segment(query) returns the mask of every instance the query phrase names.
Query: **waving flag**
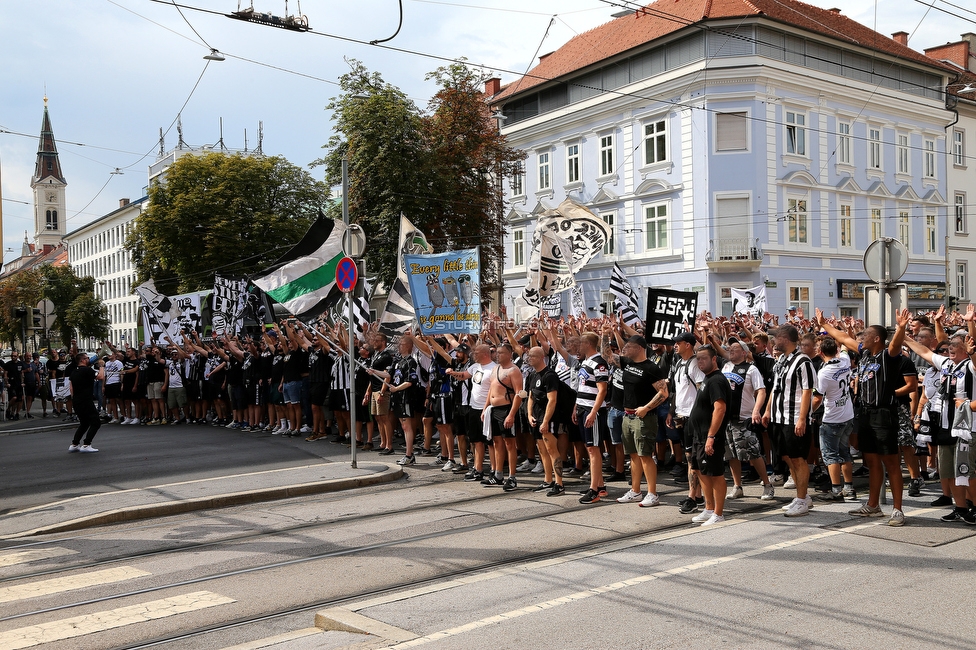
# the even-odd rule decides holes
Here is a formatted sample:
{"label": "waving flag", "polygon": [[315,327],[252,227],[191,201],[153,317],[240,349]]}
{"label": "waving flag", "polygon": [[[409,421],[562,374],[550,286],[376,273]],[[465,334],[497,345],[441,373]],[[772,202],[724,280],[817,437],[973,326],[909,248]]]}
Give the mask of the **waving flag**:
{"label": "waving flag", "polygon": [[618,264],[614,263],[609,289],[614,296],[614,313],[621,313],[626,324],[632,327],[639,323],[637,294],[627,280]]}
{"label": "waving flag", "polygon": [[335,286],[335,274],[338,263],[344,256],[342,242],[346,227],[343,223],[320,216],[299,243],[281,258],[270,272],[252,281],[289,312],[301,318],[311,317],[321,313],[326,300]]}

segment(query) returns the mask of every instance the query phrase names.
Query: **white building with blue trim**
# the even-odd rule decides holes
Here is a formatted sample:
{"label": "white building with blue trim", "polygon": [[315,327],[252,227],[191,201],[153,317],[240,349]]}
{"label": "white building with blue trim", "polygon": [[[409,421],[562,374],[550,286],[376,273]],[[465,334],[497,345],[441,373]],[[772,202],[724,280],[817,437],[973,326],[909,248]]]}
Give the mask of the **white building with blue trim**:
{"label": "white building with blue trim", "polygon": [[[910,262],[906,276],[912,308],[933,308],[945,300],[947,227],[950,216],[947,186],[947,127],[955,117],[946,107],[946,87],[954,78],[949,66],[906,47],[904,33],[888,39],[834,10],[824,10],[791,0],[716,0],[708,3],[659,2],[576,37],[541,61],[525,77],[503,87],[494,79],[487,84],[488,101],[504,115],[502,130],[510,144],[527,152],[523,175],[504,184],[509,207],[504,274],[506,304],[511,305],[524,286],[535,217],[570,196],[588,206],[611,226],[614,235],[603,252],[578,275],[592,316],[607,302],[611,268],[616,261],[643,298],[647,286],[699,291],[700,308],[728,316],[731,310],[730,289],[766,285],[769,311],[783,314],[789,305],[863,318],[863,250],[878,237],[898,238],[910,249]],[[570,309],[568,291],[563,299],[564,314]]]}

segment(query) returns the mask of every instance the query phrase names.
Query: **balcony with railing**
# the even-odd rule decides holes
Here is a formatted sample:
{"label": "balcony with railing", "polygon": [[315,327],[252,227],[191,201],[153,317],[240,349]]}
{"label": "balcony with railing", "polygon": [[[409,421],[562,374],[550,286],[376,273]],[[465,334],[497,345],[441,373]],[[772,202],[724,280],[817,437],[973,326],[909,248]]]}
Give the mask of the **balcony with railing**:
{"label": "balcony with railing", "polygon": [[757,270],[761,265],[763,258],[763,252],[758,239],[740,238],[727,238],[716,241],[710,239],[710,248],[706,254],[705,259],[707,265],[711,270],[719,272],[748,272]]}

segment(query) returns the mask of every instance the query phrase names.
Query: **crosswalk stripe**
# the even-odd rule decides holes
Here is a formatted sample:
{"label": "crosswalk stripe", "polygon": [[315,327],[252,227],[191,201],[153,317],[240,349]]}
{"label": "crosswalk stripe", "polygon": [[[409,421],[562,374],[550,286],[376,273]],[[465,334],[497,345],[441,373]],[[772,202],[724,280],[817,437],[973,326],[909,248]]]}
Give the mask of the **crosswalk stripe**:
{"label": "crosswalk stripe", "polygon": [[0,568],[31,562],[36,560],[49,558],[63,555],[76,554],[77,551],[59,548],[53,548],[49,549],[42,549],[17,552],[0,555]]}
{"label": "crosswalk stripe", "polygon": [[236,602],[234,599],[206,591],[200,591],[178,596],[94,613],[28,627],[19,628],[0,633],[0,648],[7,650],[15,650],[82,636],[138,623],[149,621],[216,606]]}
{"label": "crosswalk stripe", "polygon": [[0,588],[0,603],[4,603],[58,593],[100,585],[118,582],[144,576],[152,575],[149,572],[126,566],[116,568],[27,583],[4,588]]}

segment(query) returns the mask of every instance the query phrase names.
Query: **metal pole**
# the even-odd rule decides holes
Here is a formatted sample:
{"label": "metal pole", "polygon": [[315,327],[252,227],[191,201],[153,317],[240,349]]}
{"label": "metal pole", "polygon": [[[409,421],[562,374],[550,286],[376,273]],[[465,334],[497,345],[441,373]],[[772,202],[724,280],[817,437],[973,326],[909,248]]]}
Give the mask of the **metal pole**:
{"label": "metal pole", "polygon": [[[350,431],[351,465],[353,469],[357,468],[357,454],[356,433],[357,429],[356,416],[357,399],[355,385],[356,368],[355,363],[355,336],[354,317],[352,305],[352,292],[346,294],[346,304],[348,319],[349,373],[348,381],[350,400]],[[348,177],[348,159],[344,156],[341,163],[342,187],[342,215],[344,225],[349,226],[349,216],[348,193],[349,186]]]}

